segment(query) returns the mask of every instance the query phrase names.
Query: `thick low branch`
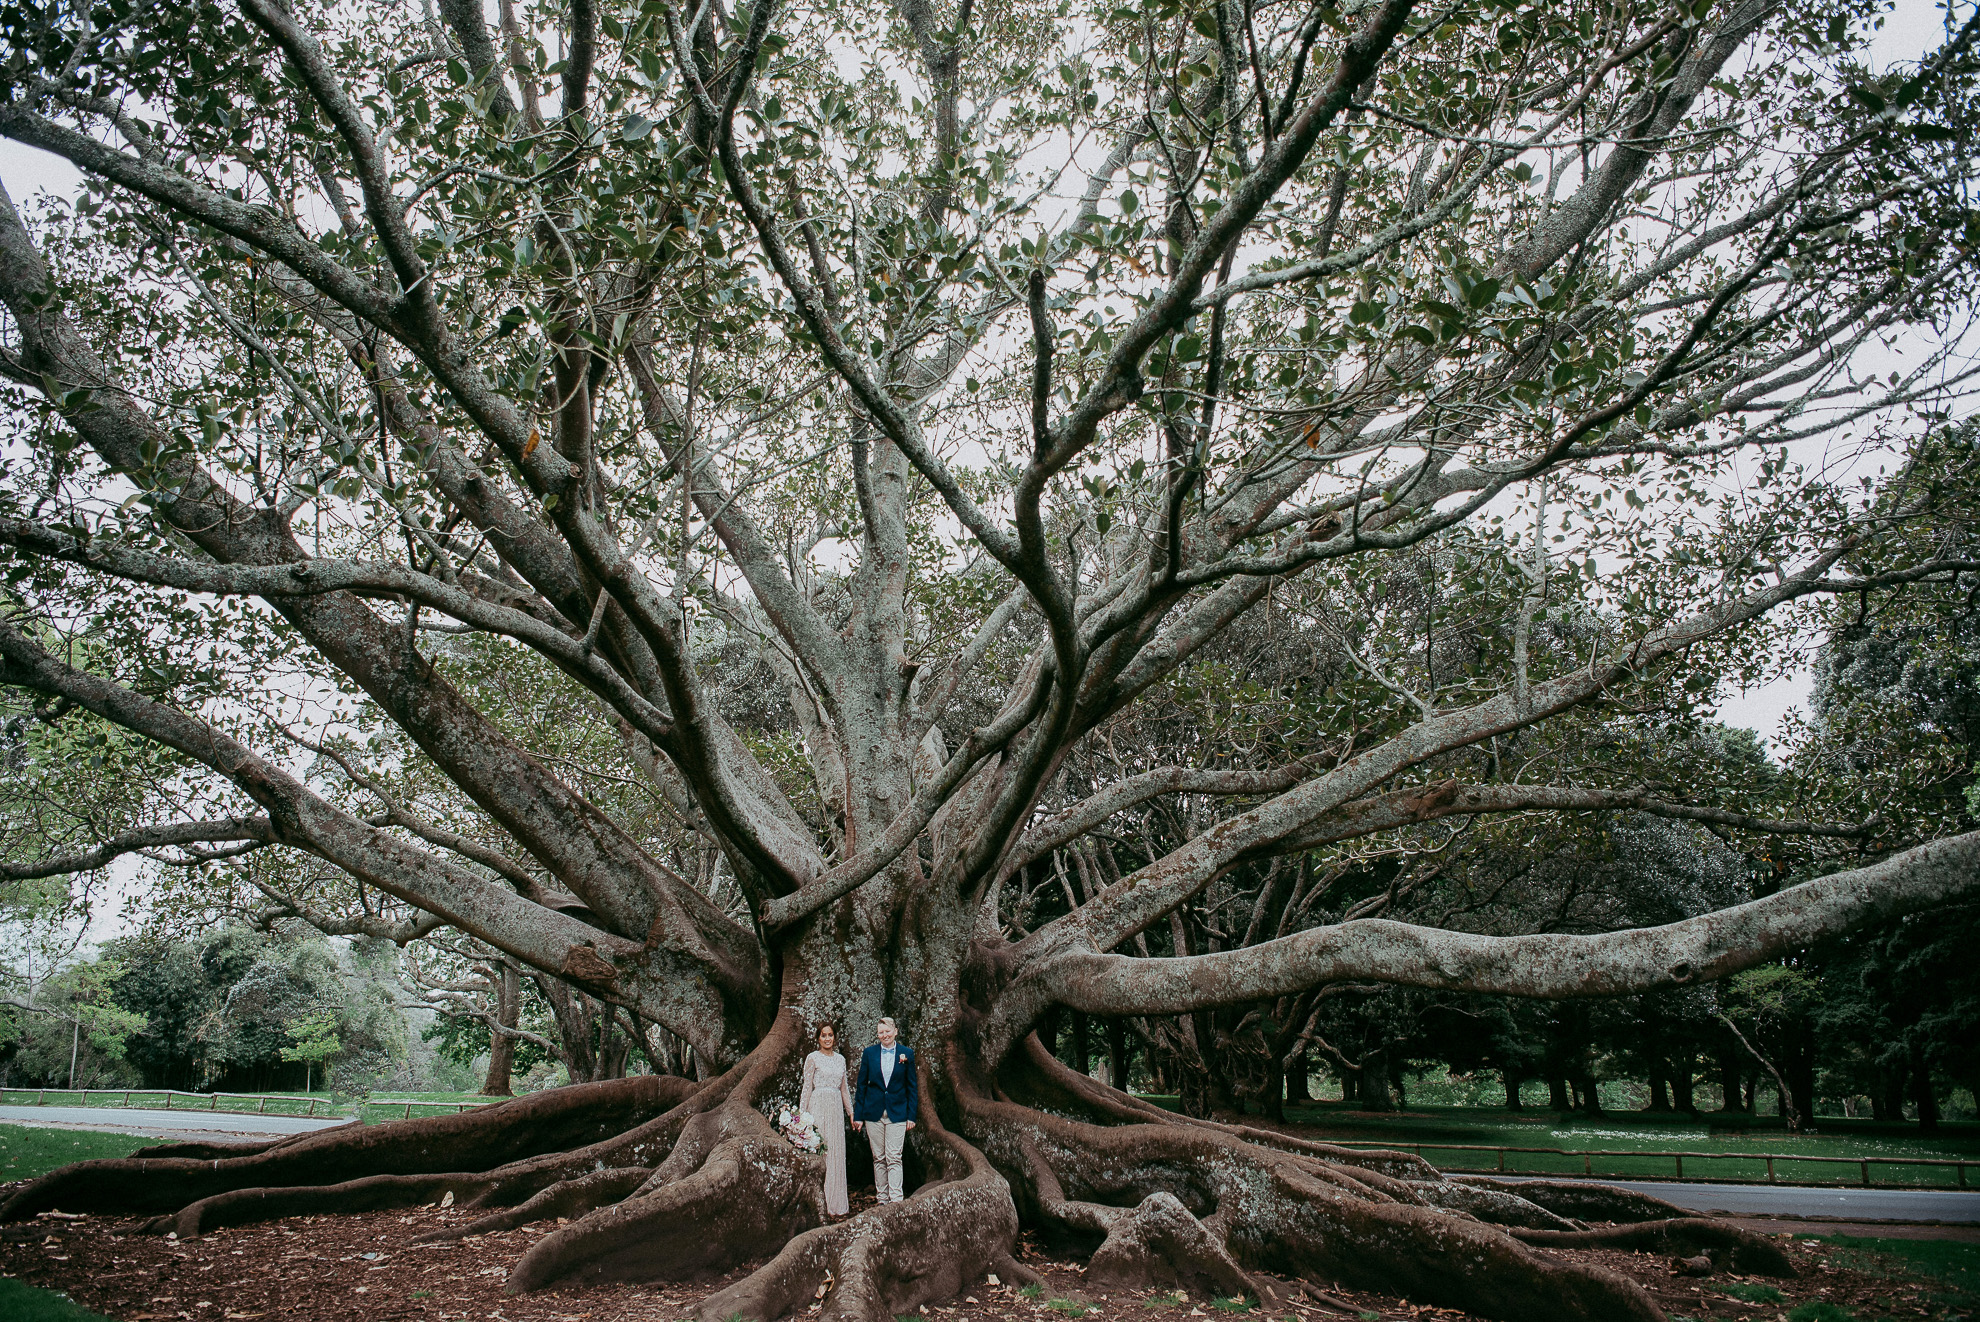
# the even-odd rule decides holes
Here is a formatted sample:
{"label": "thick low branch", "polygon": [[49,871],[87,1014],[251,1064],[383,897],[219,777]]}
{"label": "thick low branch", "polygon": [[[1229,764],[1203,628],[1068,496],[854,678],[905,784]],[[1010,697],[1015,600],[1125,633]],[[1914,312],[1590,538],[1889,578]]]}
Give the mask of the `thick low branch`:
{"label": "thick low branch", "polygon": [[1314,929],[1242,950],[1190,957],[1147,959],[1095,953],[1067,954],[1038,971],[1035,996],[1087,1012],[1112,1015],[1164,1015],[1288,995],[1322,984],[1357,979],[1443,990],[1551,999],[1630,994],[1713,981],[1870,923],[1951,903],[1980,892],[1980,831],[1922,845],[1875,864],[1815,879],[1751,902],[1666,925],[1590,936],[1544,935],[1497,937],[1427,928],[1385,920],[1363,920]]}

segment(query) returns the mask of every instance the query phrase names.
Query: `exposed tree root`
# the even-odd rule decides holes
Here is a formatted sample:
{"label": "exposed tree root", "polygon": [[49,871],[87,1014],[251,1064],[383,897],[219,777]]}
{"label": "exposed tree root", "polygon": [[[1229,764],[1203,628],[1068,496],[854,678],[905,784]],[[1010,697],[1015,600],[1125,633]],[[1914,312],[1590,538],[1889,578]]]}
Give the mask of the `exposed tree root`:
{"label": "exposed tree root", "polygon": [[33,1181],[0,1206],[0,1221],[24,1219],[46,1210],[170,1213],[191,1202],[239,1190],[270,1190],[348,1183],[366,1176],[442,1174],[477,1170],[617,1138],[696,1093],[703,1085],[665,1076],[644,1076],[549,1090],[465,1113],[381,1124],[344,1126],[287,1139],[246,1155],[209,1158],[141,1156],[79,1163]]}
{"label": "exposed tree root", "polygon": [[[1255,1271],[1342,1282],[1519,1322],[1657,1322],[1663,1316],[1643,1288],[1617,1274],[1552,1258],[1475,1219],[1474,1209],[1545,1220],[1542,1210],[1510,1194],[1486,1200],[1437,1180],[1411,1182],[1366,1169],[1347,1171],[1306,1153],[1265,1147],[1215,1127],[1160,1121],[1099,1126],[988,1098],[964,1098],[968,1131],[1011,1179],[1038,1220],[1075,1236],[1104,1235],[1094,1257],[1118,1284],[1168,1285],[1189,1277],[1222,1288]],[[1430,1196],[1472,1204],[1458,1213],[1438,1209]],[[1035,1087],[1036,1079],[1000,1077],[1000,1082]]]}
{"label": "exposed tree root", "polygon": [[1566,1232],[1585,1229],[1580,1223],[1563,1217],[1516,1194],[1447,1179],[1435,1181],[1411,1181],[1411,1185],[1428,1205],[1452,1212],[1459,1212],[1501,1227]]}
{"label": "exposed tree root", "polygon": [[422,1205],[473,1184],[480,1178],[471,1173],[408,1176],[374,1175],[332,1185],[238,1189],[197,1200],[176,1213],[156,1217],[142,1228],[145,1233],[175,1233],[181,1238],[191,1238],[223,1227],[248,1224],[291,1216],[356,1213]]}
{"label": "exposed tree root", "polygon": [[535,1221],[558,1217],[576,1218],[630,1196],[646,1182],[653,1172],[641,1166],[601,1170],[555,1183],[513,1207],[502,1209],[458,1226],[448,1227],[415,1237],[413,1243],[434,1243],[517,1228]]}
{"label": "exposed tree root", "polygon": [[1019,1282],[1038,1278],[1010,1257],[1019,1224],[1009,1187],[980,1150],[946,1130],[934,1108],[925,1108],[915,1136],[933,1177],[902,1202],[872,1208],[844,1222],[819,1227],[792,1238],[774,1258],[750,1276],[703,1302],[699,1322],[720,1322],[734,1315],[772,1320],[822,1297],[820,1322],[883,1322],[927,1302],[945,1299],[992,1272]]}
{"label": "exposed tree root", "polygon": [[1715,1267],[1749,1273],[1791,1277],[1797,1274],[1792,1259],[1767,1236],[1711,1218],[1690,1217],[1679,1219],[1586,1229],[1578,1231],[1516,1230],[1511,1233],[1524,1242],[1549,1247],[1610,1248],[1667,1253],[1682,1257],[1704,1254],[1711,1258]]}
{"label": "exposed tree root", "polygon": [[266,1151],[295,1136],[261,1141],[225,1142],[191,1141],[166,1143],[139,1149],[130,1154],[130,1159],[174,1159],[215,1160],[254,1155]]}
{"label": "exposed tree root", "polygon": [[1565,1218],[1587,1222],[1613,1222],[1621,1224],[1682,1219],[1699,1219],[1703,1215],[1640,1192],[1608,1185],[1575,1181],[1515,1181],[1468,1175],[1452,1175],[1447,1182],[1514,1195]]}
{"label": "exposed tree root", "polygon": [[629,1199],[599,1209],[539,1240],[516,1266],[506,1289],[517,1294],[565,1280],[587,1283],[630,1280],[681,1279],[722,1271],[776,1251],[794,1235],[824,1221],[822,1159],[800,1155],[755,1109],[733,1103],[692,1123],[689,1130],[717,1128],[705,1157],[691,1173],[669,1180],[656,1173]]}

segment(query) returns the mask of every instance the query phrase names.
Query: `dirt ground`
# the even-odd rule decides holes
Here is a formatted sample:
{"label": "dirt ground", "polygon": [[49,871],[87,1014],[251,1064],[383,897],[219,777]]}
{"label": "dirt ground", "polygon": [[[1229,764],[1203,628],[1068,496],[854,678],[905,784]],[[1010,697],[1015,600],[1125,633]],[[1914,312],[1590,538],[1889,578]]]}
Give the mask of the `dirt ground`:
{"label": "dirt ground", "polygon": [[[137,1234],[135,1219],[45,1215],[32,1222],[0,1228],[0,1273],[68,1294],[80,1304],[122,1322],[241,1322],[295,1318],[326,1322],[468,1319],[496,1322],[675,1322],[691,1316],[695,1303],[730,1277],[687,1285],[595,1287],[506,1298],[500,1288],[516,1260],[552,1223],[430,1246],[408,1245],[411,1236],[471,1216],[455,1208],[306,1218],[220,1231],[188,1242]],[[1026,1243],[1021,1256],[1049,1282],[1044,1290],[1021,1292],[1008,1283],[978,1282],[966,1296],[920,1310],[933,1322],[965,1322],[972,1319],[1148,1319],[1247,1315],[1308,1322],[1352,1318],[1362,1322],[1456,1322],[1471,1315],[1333,1286],[1286,1286],[1291,1301],[1268,1310],[1200,1297],[1088,1288],[1077,1263],[1058,1261]],[[1828,1300],[1864,1318],[1956,1318],[1942,1301],[1901,1281],[1832,1267],[1820,1246],[1805,1239],[1794,1244],[1800,1278],[1780,1281],[1719,1275],[1701,1280],[1677,1275],[1667,1258],[1603,1250],[1573,1256],[1625,1272],[1642,1282],[1675,1318],[1775,1321],[1802,1300]],[[1728,1287],[1774,1286],[1785,1298],[1745,1302],[1723,1292]]]}

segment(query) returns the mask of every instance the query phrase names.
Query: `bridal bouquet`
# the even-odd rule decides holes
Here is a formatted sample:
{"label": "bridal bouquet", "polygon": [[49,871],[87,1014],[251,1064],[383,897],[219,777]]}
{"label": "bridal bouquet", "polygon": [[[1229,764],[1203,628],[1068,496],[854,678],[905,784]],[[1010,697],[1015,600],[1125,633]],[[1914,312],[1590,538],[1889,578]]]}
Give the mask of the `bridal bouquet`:
{"label": "bridal bouquet", "polygon": [[813,1154],[822,1151],[823,1145],[822,1135],[814,1118],[808,1113],[786,1105],[781,1110],[778,1117],[778,1127],[785,1137],[802,1152]]}

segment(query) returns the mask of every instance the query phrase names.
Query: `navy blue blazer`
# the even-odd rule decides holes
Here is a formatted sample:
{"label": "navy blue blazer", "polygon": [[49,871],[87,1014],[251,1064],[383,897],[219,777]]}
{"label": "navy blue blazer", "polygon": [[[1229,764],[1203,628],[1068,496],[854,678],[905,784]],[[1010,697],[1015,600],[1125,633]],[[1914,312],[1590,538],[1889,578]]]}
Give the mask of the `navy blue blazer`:
{"label": "navy blue blazer", "polygon": [[861,1123],[885,1120],[894,1122],[918,1120],[918,1085],[914,1052],[897,1040],[895,1062],[890,1081],[883,1079],[880,1057],[881,1047],[876,1042],[863,1050],[852,1091],[853,1118]]}

